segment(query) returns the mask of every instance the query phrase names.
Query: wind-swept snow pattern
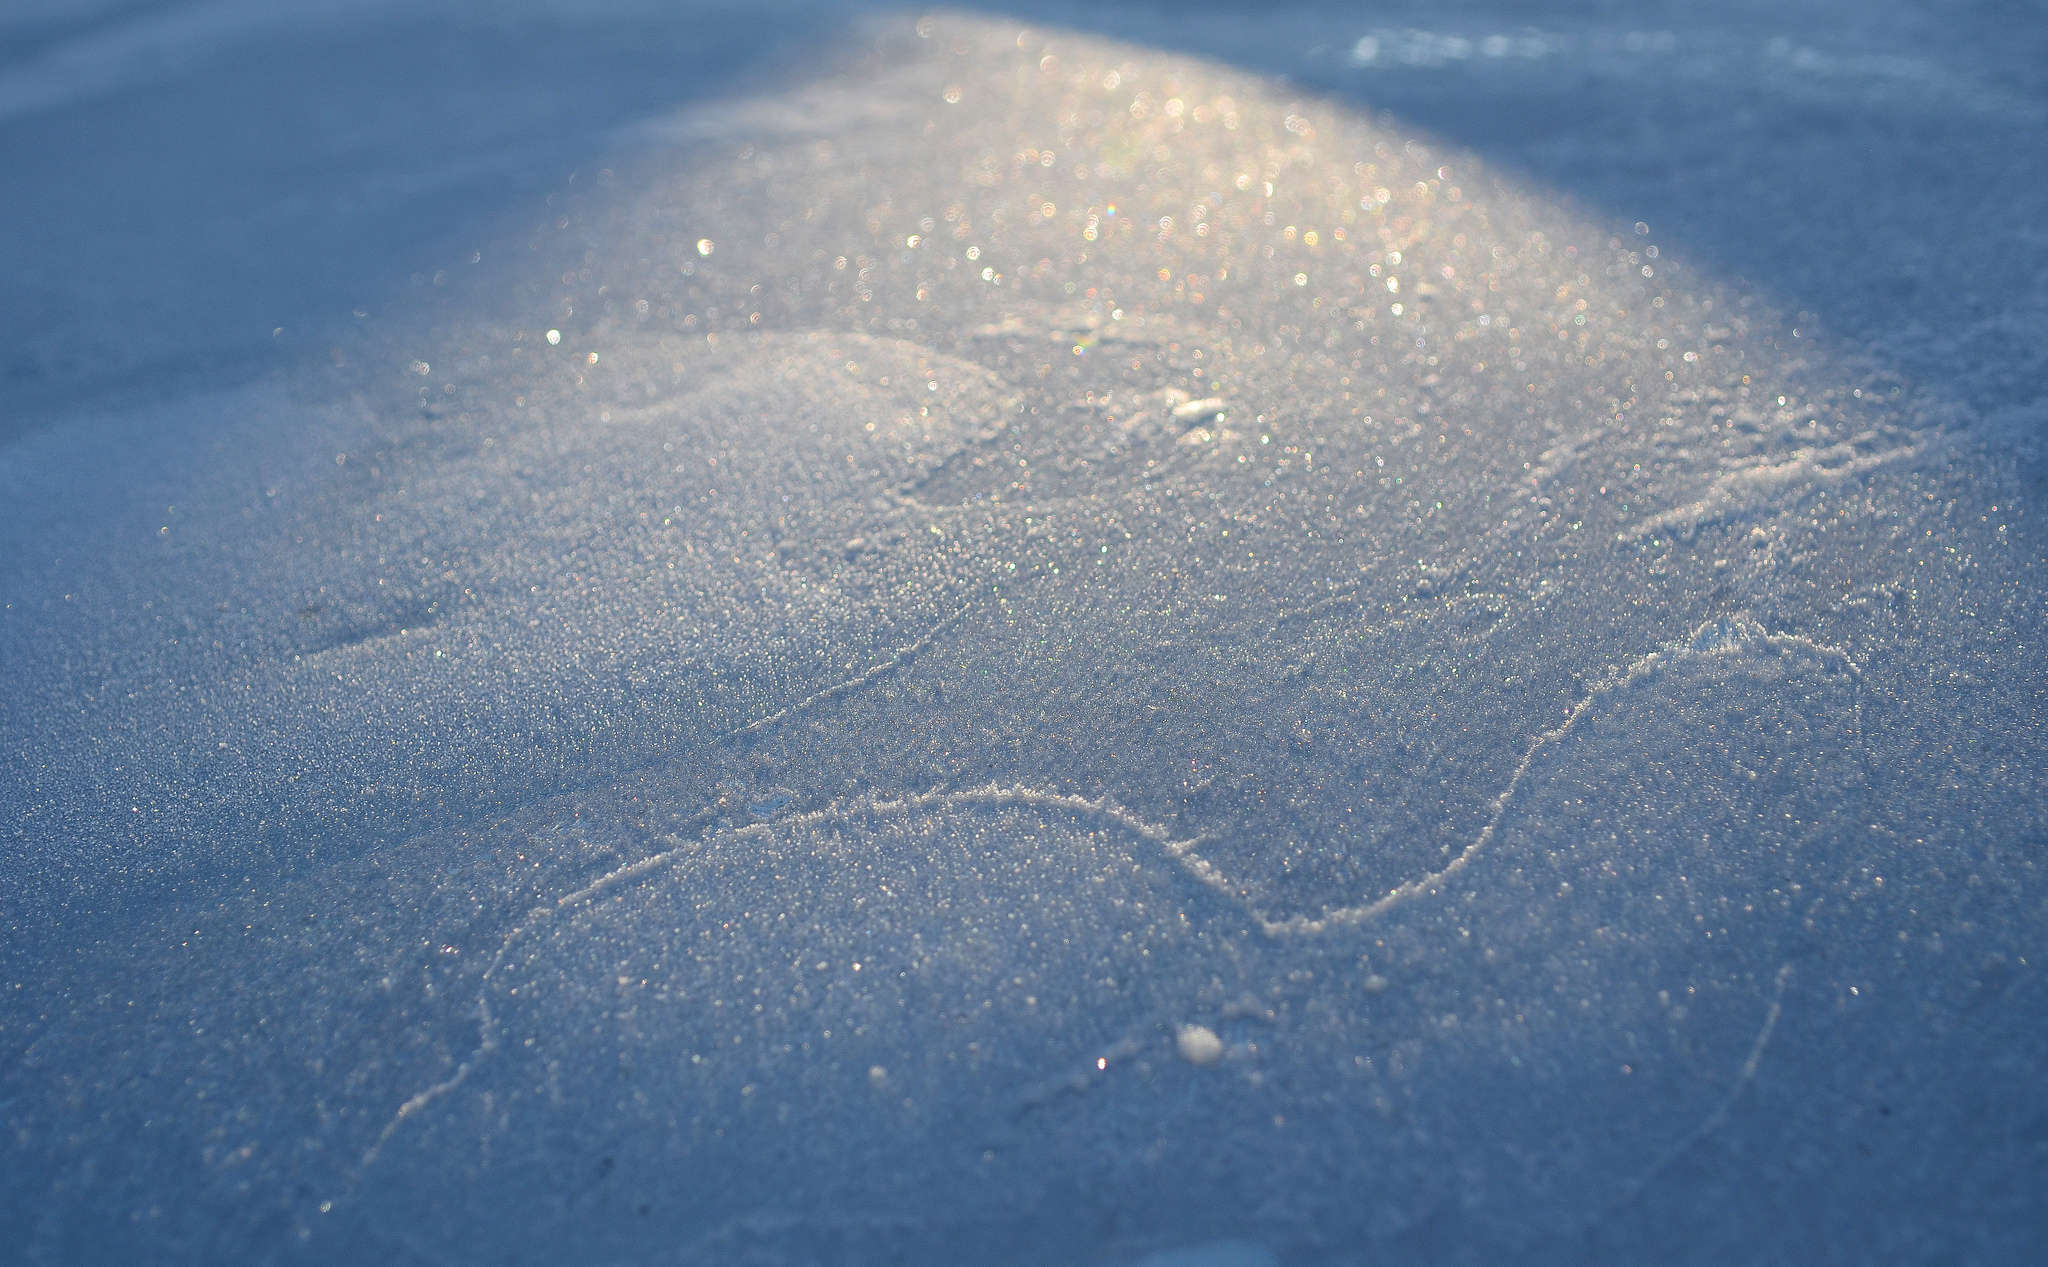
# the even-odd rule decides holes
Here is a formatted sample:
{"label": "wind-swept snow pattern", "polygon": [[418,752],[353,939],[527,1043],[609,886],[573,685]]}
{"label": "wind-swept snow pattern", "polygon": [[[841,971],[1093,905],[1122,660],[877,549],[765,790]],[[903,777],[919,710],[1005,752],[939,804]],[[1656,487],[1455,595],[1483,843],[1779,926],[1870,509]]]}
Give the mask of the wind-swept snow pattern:
{"label": "wind-swept snow pattern", "polygon": [[[2042,1034],[2043,540],[2018,378],[1915,379],[1933,353],[1895,322],[1860,344],[1653,229],[1359,100],[1437,74],[1518,102],[1546,75],[1690,91],[1707,55],[1761,49],[1770,110],[1898,82],[1977,129],[2035,116],[2041,93],[2009,75],[1828,43],[1682,31],[1285,13],[1259,26],[1198,6],[1171,35],[1123,40],[1004,15],[787,7],[803,46],[707,19],[691,57],[730,50],[733,80],[599,99],[562,168],[451,229],[443,258],[382,260],[378,294],[248,370],[61,391],[64,334],[113,335],[62,305],[10,366],[35,410],[0,435],[0,1175],[0,1241],[25,1261],[1078,1262],[2026,1261],[2044,1211]],[[454,49],[433,18],[203,5],[1,26],[0,127],[26,144],[141,108],[226,49],[289,52],[308,23],[368,60],[400,31]],[[441,162],[372,156],[402,128],[331,118],[315,152],[409,207]],[[688,34],[668,9],[621,6],[612,54],[634,66]],[[571,36],[522,9],[505,12],[489,48]],[[1296,37],[1314,92],[1261,72]],[[520,166],[499,118],[476,162]],[[251,186],[250,224],[303,213]]]}

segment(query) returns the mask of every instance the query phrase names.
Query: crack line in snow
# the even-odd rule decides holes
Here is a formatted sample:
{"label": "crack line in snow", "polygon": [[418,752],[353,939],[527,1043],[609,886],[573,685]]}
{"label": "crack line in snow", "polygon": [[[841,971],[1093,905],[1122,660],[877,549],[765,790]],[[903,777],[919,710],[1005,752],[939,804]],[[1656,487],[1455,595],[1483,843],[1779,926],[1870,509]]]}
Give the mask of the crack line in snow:
{"label": "crack line in snow", "polygon": [[[1639,542],[1666,535],[1688,536],[1702,530],[1764,514],[1772,496],[1787,488],[1818,489],[1926,456],[1928,443],[1897,444],[1875,452],[1864,451],[1868,436],[1860,436],[1827,446],[1804,446],[1787,455],[1771,454],[1753,456],[1725,467],[1693,500],[1646,517],[1615,534],[1618,542]],[[1792,507],[1780,507],[1776,513],[1784,513]]]}
{"label": "crack line in snow", "polygon": [[[1679,659],[1740,653],[1760,646],[1781,652],[1790,649],[1802,651],[1827,663],[1841,664],[1860,686],[1862,670],[1846,652],[1798,634],[1773,634],[1745,615],[1707,621],[1682,643],[1655,651],[1630,664],[1620,675],[1598,685],[1572,708],[1562,725],[1538,735],[1525,752],[1502,792],[1495,798],[1490,818],[1476,837],[1443,868],[1400,884],[1378,898],[1348,906],[1326,908],[1320,916],[1291,916],[1277,921],[1260,912],[1253,912],[1263,932],[1275,937],[1319,934],[1335,928],[1362,924],[1401,904],[1438,891],[1444,883],[1467,868],[1492,843],[1515,796],[1540,754],[1567,737],[1601,700],[1658,674],[1667,664]],[[1857,706],[1857,726],[1861,732],[1860,691]]]}
{"label": "crack line in snow", "polygon": [[909,645],[898,649],[890,658],[850,678],[822,689],[773,713],[742,725],[726,733],[722,738],[729,739],[764,731],[827,700],[856,691],[884,676],[907,665],[931,646],[940,636],[963,618],[969,609],[964,607],[939,621],[932,629]]}
{"label": "crack line in snow", "polygon": [[[672,859],[683,845],[679,845],[625,865],[548,905],[531,908],[524,921],[509,931],[480,978],[478,1004],[480,1042],[469,1058],[460,1062],[452,1074],[405,1099],[360,1159],[358,1172],[371,1167],[404,1122],[438,1099],[462,1086],[479,1060],[496,1048],[496,1033],[487,1000],[489,982],[517,941],[553,912],[576,906],[615,884],[656,869]],[[857,690],[911,662],[968,613],[964,606],[884,661],[855,676],[822,689],[805,698],[726,733],[722,738],[729,739],[766,730],[823,702]]]}
{"label": "crack line in snow", "polygon": [[1787,961],[1777,970],[1772,994],[1763,1022],[1733,1083],[1705,1120],[1668,1149],[1642,1173],[1628,1181],[1622,1194],[1599,1211],[1602,1216],[1636,1199],[1658,1175],[1706,1138],[1725,1126],[1737,1101],[1754,1080],[1762,1058],[1782,1015],[1785,992],[1793,972],[1793,964]]}

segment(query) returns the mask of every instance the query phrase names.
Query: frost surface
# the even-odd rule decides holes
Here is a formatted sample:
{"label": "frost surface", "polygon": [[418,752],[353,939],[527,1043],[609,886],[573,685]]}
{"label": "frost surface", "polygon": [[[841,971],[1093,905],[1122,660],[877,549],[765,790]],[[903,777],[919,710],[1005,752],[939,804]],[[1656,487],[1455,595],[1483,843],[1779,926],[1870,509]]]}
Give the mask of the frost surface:
{"label": "frost surface", "polygon": [[[4,248],[44,316],[9,332],[0,477],[0,1238],[25,1260],[1303,1263],[1337,1261],[2026,1261],[2043,1214],[2043,744],[2040,324],[2041,241],[2022,225],[1983,228],[2019,299],[1957,247],[1951,290],[1896,255],[1928,229],[1903,189],[1931,167],[2024,186],[2048,98],[1993,20],[1811,10],[1530,18],[1478,3],[1361,20],[1332,8],[935,13],[774,5],[752,24],[664,6],[606,5],[601,37],[544,13],[225,5],[28,9],[0,24],[0,138],[24,169],[104,146],[103,182],[143,182],[157,154],[109,129],[290,102],[234,149],[162,141],[205,169],[163,194],[167,227],[120,225],[53,183]],[[1670,203],[1662,163],[1760,180],[1810,160],[1800,127],[1874,111],[1911,120],[1852,213],[1893,264],[1851,263],[1761,184],[1720,223]],[[332,111],[279,84],[339,69],[356,84]],[[1815,166],[1822,203],[1861,177]],[[1710,88],[1733,104],[1674,124]]]}

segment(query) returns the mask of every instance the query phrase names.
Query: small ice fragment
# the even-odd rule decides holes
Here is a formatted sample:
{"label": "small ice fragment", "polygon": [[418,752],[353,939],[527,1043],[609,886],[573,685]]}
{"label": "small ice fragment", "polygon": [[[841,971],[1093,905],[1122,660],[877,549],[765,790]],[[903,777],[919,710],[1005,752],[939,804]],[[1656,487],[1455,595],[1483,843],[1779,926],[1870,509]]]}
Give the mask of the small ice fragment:
{"label": "small ice fragment", "polygon": [[1223,1043],[1214,1031],[1203,1025],[1188,1024],[1177,1027],[1176,1046],[1181,1057],[1196,1065],[1208,1065],[1217,1062],[1224,1053]]}
{"label": "small ice fragment", "polygon": [[1217,398],[1203,398],[1176,405],[1171,409],[1171,417],[1177,422],[1184,424],[1193,424],[1205,422],[1222,414],[1226,408],[1225,402]]}

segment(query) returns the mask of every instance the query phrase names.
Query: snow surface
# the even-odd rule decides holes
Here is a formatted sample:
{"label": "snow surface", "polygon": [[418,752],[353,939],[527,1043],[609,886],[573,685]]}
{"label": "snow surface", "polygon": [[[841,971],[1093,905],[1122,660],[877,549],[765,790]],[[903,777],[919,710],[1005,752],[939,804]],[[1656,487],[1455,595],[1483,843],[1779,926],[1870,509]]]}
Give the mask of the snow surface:
{"label": "snow surface", "polygon": [[1515,6],[1051,6],[937,14],[777,2],[740,19],[689,6],[32,5],[0,20],[1,239],[15,302],[0,319],[0,1244],[19,1261],[1068,1262],[1089,1263],[2030,1261],[2048,1222],[2048,1000],[2037,967],[2048,834],[2042,454],[2048,243],[2040,229],[2048,26],[2029,5]]}

